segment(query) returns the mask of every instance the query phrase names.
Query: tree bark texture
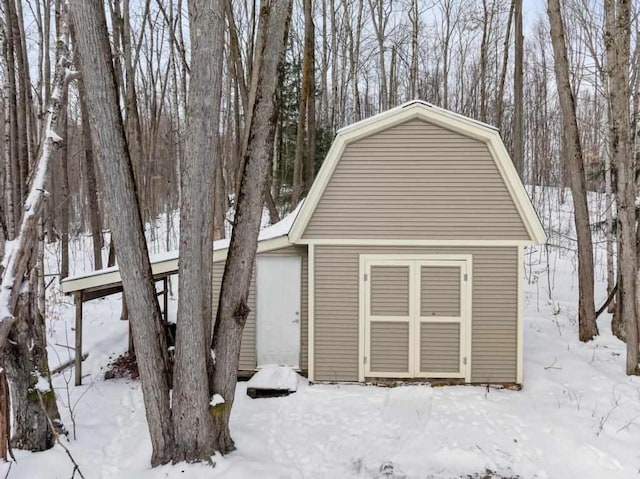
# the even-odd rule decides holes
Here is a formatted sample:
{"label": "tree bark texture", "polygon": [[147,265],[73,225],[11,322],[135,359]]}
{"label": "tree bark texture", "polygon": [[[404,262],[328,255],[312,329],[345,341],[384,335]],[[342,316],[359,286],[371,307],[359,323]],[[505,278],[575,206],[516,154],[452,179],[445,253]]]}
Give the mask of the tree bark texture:
{"label": "tree bark texture", "polygon": [[523,89],[524,65],[523,59],[524,41],[522,20],[522,6],[523,0],[515,0],[514,10],[515,36],[514,59],[514,90],[513,135],[513,158],[515,165],[520,177],[524,179],[524,140],[523,117],[524,90]]}
{"label": "tree bark texture", "polygon": [[236,209],[235,222],[223,275],[219,304],[214,333],[213,348],[215,355],[214,378],[214,392],[221,394],[225,402],[212,408],[216,438],[216,449],[224,453],[233,450],[234,446],[229,429],[229,419],[235,392],[242,334],[249,310],[247,303],[262,213],[277,120],[277,89],[284,60],[284,54],[292,6],[292,0],[272,0],[262,2],[260,13],[260,29],[264,31],[263,40],[259,44],[262,51],[255,54],[262,60],[253,67],[258,69],[252,120],[249,130],[249,139]]}
{"label": "tree bark texture", "polygon": [[611,107],[610,132],[611,161],[616,181],[616,198],[619,233],[618,253],[619,257],[619,282],[618,299],[620,306],[618,319],[624,323],[627,346],[626,369],[627,374],[638,374],[638,316],[640,295],[636,289],[640,283],[637,277],[638,269],[638,250],[637,241],[639,232],[636,228],[635,195],[635,173],[631,144],[629,73],[630,31],[630,8],[628,0],[605,0],[605,33],[604,38],[606,57],[606,70],[609,83],[609,91]]}
{"label": "tree bark texture", "polygon": [[38,222],[44,203],[46,181],[56,148],[61,139],[56,132],[61,105],[62,93],[66,79],[66,69],[68,65],[68,50],[65,32],[68,28],[66,9],[62,6],[59,35],[56,45],[56,69],[54,77],[53,91],[43,123],[42,139],[27,198],[25,202],[22,216],[13,247],[6,250],[3,262],[6,266],[3,273],[0,288],[0,349],[6,345],[6,341],[15,320],[14,313],[23,280],[28,271],[37,237]]}
{"label": "tree bark texture", "polygon": [[161,314],[154,286],[130,158],[120,111],[114,70],[103,4],[101,0],[71,0],[71,10],[80,58],[81,70],[87,91],[87,103],[92,141],[103,178],[107,198],[106,207],[111,223],[113,239],[117,249],[123,286],[126,295],[141,380],[147,418],[153,450],[151,461],[153,466],[172,460],[173,444],[173,428],[169,397],[169,369],[168,354]]}
{"label": "tree bark texture", "polygon": [[[16,321],[9,337],[10,341],[4,349],[2,358],[10,384],[13,419],[13,434],[11,441],[12,447],[34,451],[44,451],[54,446],[56,432],[50,428],[49,417],[55,426],[61,426],[55,395],[50,377],[46,347],[44,318],[40,315],[36,303],[37,275],[34,268],[29,289],[20,295],[16,308]],[[40,402],[41,397],[44,405],[44,410]],[[48,384],[45,389],[42,384]]]}
{"label": "tree bark texture", "polygon": [[191,46],[191,71],[187,115],[188,124],[185,141],[185,155],[182,165],[181,179],[180,238],[180,280],[174,373],[173,408],[175,443],[174,462],[205,460],[213,454],[215,446],[209,404],[211,396],[209,377],[212,370],[210,350],[212,330],[212,297],[213,235],[215,171],[223,165],[217,157],[219,136],[224,18],[224,3],[218,0],[190,0],[188,4]]}
{"label": "tree bark texture", "polygon": [[575,212],[574,216],[578,247],[579,299],[579,338],[582,342],[591,340],[598,334],[598,330],[595,316],[593,251],[587,197],[585,174],[581,142],[577,123],[575,102],[569,78],[569,69],[562,16],[559,0],[548,0],[548,14],[550,23],[552,44],[554,53],[554,68],[559,99],[561,108],[571,188]]}

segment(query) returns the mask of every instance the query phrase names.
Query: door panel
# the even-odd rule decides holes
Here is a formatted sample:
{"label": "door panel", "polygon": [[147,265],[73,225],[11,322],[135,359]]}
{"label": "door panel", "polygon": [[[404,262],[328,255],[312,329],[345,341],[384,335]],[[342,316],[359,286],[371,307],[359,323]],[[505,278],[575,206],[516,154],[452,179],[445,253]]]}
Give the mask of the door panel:
{"label": "door panel", "polygon": [[409,322],[388,322],[376,321],[371,323],[371,370],[404,373],[409,373]]}
{"label": "door panel", "polygon": [[371,267],[371,293],[370,312],[371,316],[409,316],[410,302],[410,268],[407,266],[394,266],[376,265]]}
{"label": "door panel", "polygon": [[420,313],[421,317],[440,317],[444,316],[453,317],[460,317],[461,297],[460,270],[460,266],[429,266],[423,265],[420,269],[421,273],[420,286]]}
{"label": "door panel", "polygon": [[463,374],[463,359],[461,354],[463,337],[462,330],[463,313],[462,288],[467,263],[458,261],[442,262],[431,262],[419,262],[419,273],[420,303],[417,329],[418,333],[417,342],[416,375],[424,377],[439,377],[455,375]]}
{"label": "door panel", "polygon": [[420,372],[433,372],[456,373],[460,371],[460,324],[454,323],[426,323],[424,322],[420,324]]}
{"label": "door panel", "polygon": [[273,364],[289,366],[295,368],[299,368],[300,344],[300,303],[301,257],[274,256],[274,257],[257,257],[256,284],[257,288],[256,319],[256,343],[257,363],[258,367]]}

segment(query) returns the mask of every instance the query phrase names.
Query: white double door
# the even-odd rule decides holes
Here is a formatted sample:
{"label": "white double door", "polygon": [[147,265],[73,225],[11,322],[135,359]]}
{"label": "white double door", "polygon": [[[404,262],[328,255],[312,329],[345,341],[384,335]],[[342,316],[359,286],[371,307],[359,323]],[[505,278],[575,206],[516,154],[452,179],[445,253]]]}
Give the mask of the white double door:
{"label": "white double door", "polygon": [[471,257],[444,257],[437,255],[423,255],[418,257],[369,255],[364,260],[364,288],[365,376],[407,378],[413,377],[446,378],[468,378],[470,348],[470,290]]}

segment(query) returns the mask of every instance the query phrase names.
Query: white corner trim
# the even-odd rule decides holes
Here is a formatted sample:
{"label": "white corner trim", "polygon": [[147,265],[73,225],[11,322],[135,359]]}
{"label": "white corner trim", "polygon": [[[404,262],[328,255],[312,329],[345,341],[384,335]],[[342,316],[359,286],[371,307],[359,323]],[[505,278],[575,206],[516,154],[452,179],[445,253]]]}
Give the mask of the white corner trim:
{"label": "white corner trim", "polygon": [[462,116],[422,102],[410,102],[344,128],[338,132],[322,166],[299,213],[294,222],[289,235],[292,244],[300,242],[302,236],[339,161],[346,146],[352,142],[417,117],[486,143],[528,232],[530,242],[540,244],[547,240],[543,229],[503,143],[498,131],[491,127]]}
{"label": "white corner trim", "polygon": [[466,297],[465,305],[466,307],[466,314],[465,341],[467,362],[465,372],[465,382],[470,383],[472,382],[472,370],[473,360],[472,349],[473,327],[473,305],[472,301],[473,295],[473,255],[468,255],[466,262],[467,281],[462,283],[466,289],[465,293]]}
{"label": "white corner trim", "polygon": [[309,381],[314,381],[315,375],[315,255],[315,249],[314,245],[308,245],[308,260],[307,262],[308,274],[307,295],[308,293],[307,304],[308,309],[307,314],[307,373]]}
{"label": "white corner trim", "polygon": [[524,308],[523,293],[524,261],[524,247],[519,247],[517,258],[518,263],[517,268],[517,366],[516,383],[522,385],[524,377]]}
{"label": "white corner trim", "polygon": [[366,341],[365,314],[365,307],[366,303],[365,296],[366,286],[363,280],[364,275],[366,272],[366,255],[360,254],[359,257],[359,278],[358,282],[359,286],[359,329],[358,342],[359,346],[358,377],[358,381],[364,382],[365,378],[365,371],[367,368],[367,364],[365,364],[365,359],[367,355],[366,346],[367,341]]}

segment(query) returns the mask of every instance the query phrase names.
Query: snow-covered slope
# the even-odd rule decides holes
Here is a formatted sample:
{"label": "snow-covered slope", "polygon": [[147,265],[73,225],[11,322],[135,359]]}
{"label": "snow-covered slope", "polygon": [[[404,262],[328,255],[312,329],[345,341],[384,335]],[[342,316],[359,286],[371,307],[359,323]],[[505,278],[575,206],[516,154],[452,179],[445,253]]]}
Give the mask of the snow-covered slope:
{"label": "snow-covered slope", "polygon": [[[239,384],[232,416],[232,432],[239,450],[225,457],[214,457],[215,467],[183,464],[149,469],[150,448],[139,383],[126,380],[103,381],[103,365],[126,349],[126,323],[119,320],[120,309],[118,296],[86,304],[85,346],[90,355],[84,370],[88,374],[82,387],[69,387],[78,435],[67,444],[86,477],[127,479],[204,478],[376,478],[380,477],[433,478],[480,477],[488,469],[504,477],[622,479],[637,477],[640,469],[640,378],[624,376],[624,345],[611,336],[608,315],[599,320],[601,336],[586,345],[577,341],[577,284],[570,204],[557,202],[557,190],[546,190],[537,197],[545,224],[553,225],[549,248],[530,248],[526,255],[525,328],[525,387],[520,391],[464,386],[430,388],[425,386],[388,388],[354,385],[299,385],[297,393],[285,398],[251,400],[245,393],[246,383]],[[19,451],[9,477],[23,479],[71,478],[72,466],[61,447],[35,454]],[[53,292],[48,330],[53,345],[72,343],[71,303]],[[65,424],[71,429],[65,379],[72,379],[69,372],[54,379]],[[597,303],[605,297],[603,244],[596,246]],[[67,348],[52,345],[52,365],[67,359]],[[594,196],[591,202],[595,219],[603,212],[601,198]],[[56,261],[52,253],[50,265],[53,271]]]}

